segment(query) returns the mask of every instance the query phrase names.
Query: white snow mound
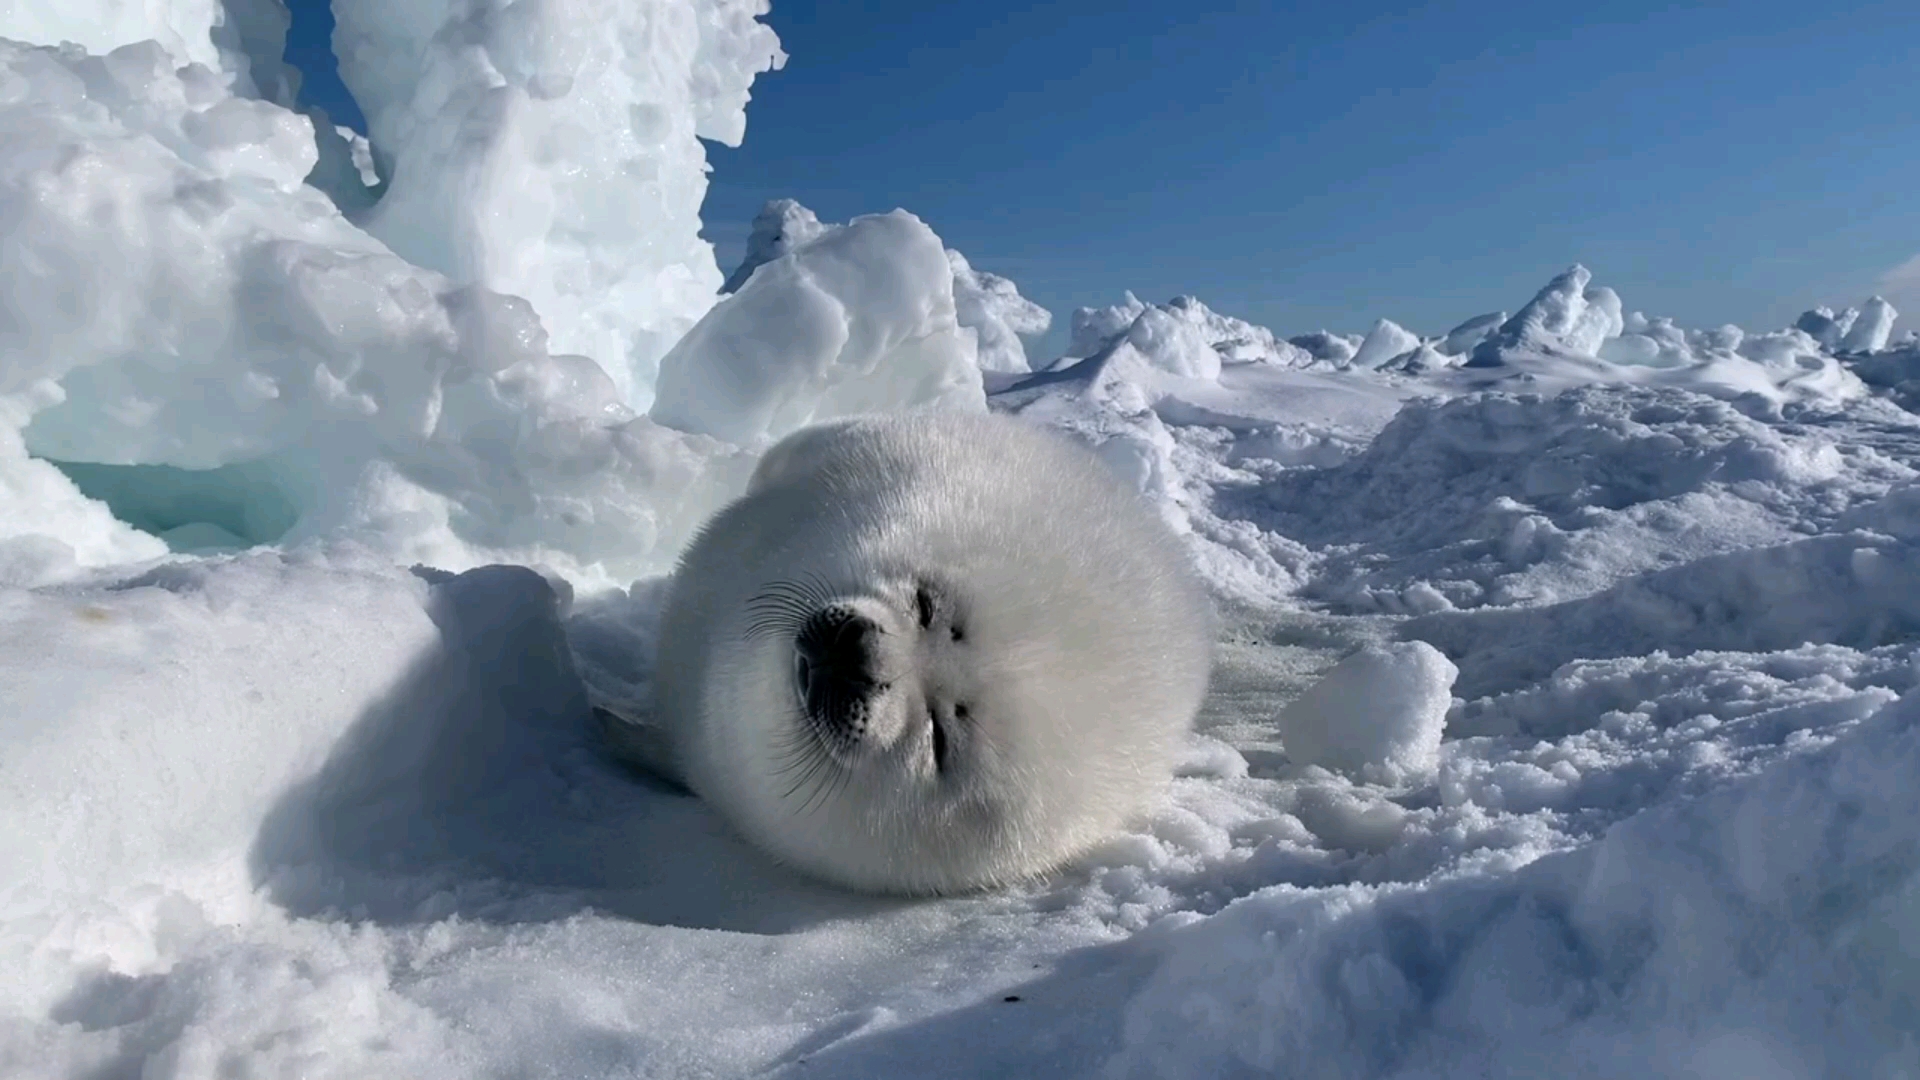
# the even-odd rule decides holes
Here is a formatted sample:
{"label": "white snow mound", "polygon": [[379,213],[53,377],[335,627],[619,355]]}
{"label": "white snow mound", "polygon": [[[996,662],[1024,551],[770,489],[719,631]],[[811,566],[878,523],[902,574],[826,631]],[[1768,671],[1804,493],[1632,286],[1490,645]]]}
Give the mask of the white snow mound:
{"label": "white snow mound", "polygon": [[1284,709],[1277,719],[1278,733],[1291,761],[1301,765],[1317,765],[1364,781],[1399,786],[1430,781],[1438,771],[1443,730],[1458,669],[1439,650],[1424,642],[1415,641],[1365,647],[1343,660]]}
{"label": "white snow mound", "polygon": [[862,217],[825,232],[753,271],[738,292],[722,300],[663,358],[651,418],[660,424],[742,445],[777,438],[811,422],[866,412],[927,408],[983,411],[986,403],[972,335],[960,332],[954,304],[952,268],[939,238],[919,218],[900,210]]}

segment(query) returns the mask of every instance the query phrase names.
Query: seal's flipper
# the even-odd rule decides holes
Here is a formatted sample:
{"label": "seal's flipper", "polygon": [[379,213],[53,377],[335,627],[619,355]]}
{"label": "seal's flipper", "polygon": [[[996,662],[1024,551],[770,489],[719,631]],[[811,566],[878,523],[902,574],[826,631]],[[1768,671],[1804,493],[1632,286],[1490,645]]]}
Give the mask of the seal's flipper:
{"label": "seal's flipper", "polygon": [[681,792],[691,793],[674,760],[670,744],[663,733],[657,726],[614,710],[604,705],[594,705],[593,710],[604,746],[614,758],[624,764],[644,772],[650,777]]}

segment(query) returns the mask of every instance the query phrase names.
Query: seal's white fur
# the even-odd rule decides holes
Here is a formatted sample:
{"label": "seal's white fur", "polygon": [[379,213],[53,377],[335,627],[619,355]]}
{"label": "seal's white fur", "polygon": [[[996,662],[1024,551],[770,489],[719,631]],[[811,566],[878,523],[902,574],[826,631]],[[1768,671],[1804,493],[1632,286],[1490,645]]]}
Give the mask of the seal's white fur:
{"label": "seal's white fur", "polygon": [[[1142,501],[1084,449],[1017,419],[980,415],[864,417],[796,432],[767,453],[743,497],[720,512],[693,541],[673,578],[664,612],[655,688],[664,763],[754,843],[805,872],[857,889],[914,894],[953,892],[1008,882],[1057,866],[1109,834],[1157,797],[1206,688],[1211,638],[1208,605],[1176,538]],[[795,633],[804,607],[829,603],[863,614],[878,627],[877,676],[882,685],[853,744],[828,750],[807,723],[795,682]],[[934,723],[944,739],[936,765]]]}

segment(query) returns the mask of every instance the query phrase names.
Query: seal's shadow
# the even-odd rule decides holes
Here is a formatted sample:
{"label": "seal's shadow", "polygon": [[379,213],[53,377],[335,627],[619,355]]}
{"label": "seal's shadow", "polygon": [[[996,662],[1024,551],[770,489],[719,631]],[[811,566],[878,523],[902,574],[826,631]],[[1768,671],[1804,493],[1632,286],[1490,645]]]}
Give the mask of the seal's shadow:
{"label": "seal's shadow", "polygon": [[290,789],[265,817],[250,854],[250,871],[269,897],[294,914],[404,924],[460,917],[495,922],[548,921],[591,909],[657,924],[777,933],[832,919],[864,916],[897,904],[820,887],[786,871],[732,837],[706,806],[611,762],[599,746],[585,691],[566,644],[557,597],[545,579],[525,568],[495,565],[456,576],[436,575],[429,609],[441,638],[388,695],[365,711],[314,775]]}

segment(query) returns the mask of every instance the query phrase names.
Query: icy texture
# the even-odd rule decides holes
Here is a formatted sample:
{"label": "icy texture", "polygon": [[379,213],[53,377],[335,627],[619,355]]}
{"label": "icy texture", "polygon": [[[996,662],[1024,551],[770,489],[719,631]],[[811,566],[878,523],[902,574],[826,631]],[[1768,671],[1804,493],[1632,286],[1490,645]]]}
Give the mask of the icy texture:
{"label": "icy texture", "polygon": [[1122,304],[1105,308],[1080,308],[1073,315],[1067,357],[1106,359],[1120,353],[1118,364],[1135,365],[1184,378],[1210,380],[1218,378],[1222,364],[1266,363],[1284,367],[1305,367],[1314,363],[1314,355],[1297,345],[1279,339],[1269,329],[1214,312],[1193,296],[1179,296],[1165,304],[1144,304],[1129,290]]}
{"label": "icy texture", "polygon": [[1281,712],[1275,722],[1282,743],[1294,764],[1319,766],[1362,780],[1397,786],[1432,780],[1438,770],[1443,729],[1452,699],[1449,692],[1459,670],[1431,645],[1416,641],[1385,646],[1368,646],[1346,658]]}
{"label": "icy texture", "polygon": [[[1020,335],[1042,335],[1051,324],[1050,312],[1019,295],[1017,286],[1007,278],[974,269],[963,254],[949,249],[946,253],[952,272],[952,297],[957,325],[975,332],[977,364],[983,371],[1017,373],[1031,370]],[[722,285],[722,293],[738,293],[758,268],[845,226],[820,222],[814,212],[789,198],[768,201],[754,219],[745,256]]]}
{"label": "icy texture", "polygon": [[736,146],[743,137],[748,89],[756,75],[784,62],[773,32],[754,18],[768,9],[767,0],[489,0],[457,5],[426,4],[397,9],[387,0],[342,0],[334,5],[340,73],[367,118],[373,150],[391,163],[385,196],[362,220],[368,231],[410,262],[468,284],[524,298],[542,316],[557,352],[589,356],[604,368],[627,405],[644,411],[659,359],[710,306],[721,279],[709,244],[699,238],[699,211],[707,186],[702,138]]}
{"label": "icy texture", "polygon": [[[133,3],[120,0],[90,3],[10,3],[0,11],[0,37],[21,43],[55,45],[70,41],[90,53],[104,54],[126,45],[155,40],[177,64],[197,63],[217,71],[223,66],[221,52],[215,45],[215,27],[226,21],[225,5],[219,0],[175,0],[171,2]],[[273,0],[262,0],[258,8],[278,8],[284,21],[284,8]]]}
{"label": "icy texture", "polygon": [[738,292],[722,300],[663,358],[651,418],[662,425],[742,445],[779,437],[809,422],[871,411],[912,408],[984,409],[984,398],[973,338],[956,323],[953,272],[939,238],[919,219],[903,211],[863,217],[825,232],[754,271]]}
{"label": "icy texture", "polygon": [[1473,317],[1452,328],[1444,337],[1439,347],[1440,351],[1448,355],[1470,355],[1476,346],[1499,329],[1510,318],[1506,312],[1502,311]]}
{"label": "icy texture", "polygon": [[1838,313],[1823,305],[1803,313],[1796,322],[1794,328],[1808,334],[1824,349],[1837,349],[1844,337],[1861,314],[1858,309],[1848,308]]}
{"label": "icy texture", "polygon": [[1349,365],[1365,337],[1358,335],[1337,335],[1324,330],[1311,334],[1298,336],[1288,339],[1288,343],[1302,349],[1314,359],[1336,367],[1343,367]]}
{"label": "icy texture", "polygon": [[975,331],[978,363],[983,371],[1014,373],[1030,371],[1030,364],[1021,337],[1043,335],[1051,325],[1051,312],[1018,294],[1017,285],[1005,277],[974,269],[961,253],[948,249],[947,255],[954,277],[953,288],[957,324]]}
{"label": "icy texture", "polygon": [[1910,699],[1881,711],[1831,749],[1804,755],[1692,802],[1647,811],[1579,851],[1540,859],[1491,892],[1484,880],[1456,880],[1422,888],[1273,889],[1241,899],[1216,916],[1173,928],[1156,940],[1161,966],[1128,1005],[1122,1052],[1106,1063],[1105,1075],[1330,1077],[1516,1075],[1616,1077],[1626,1061],[1637,1074],[1777,1077],[1898,1075],[1916,1064],[1909,1003],[1920,984],[1909,959],[1920,807],[1907,776],[1920,765],[1920,708]]}
{"label": "icy texture", "polygon": [[1889,302],[1878,296],[1868,300],[1840,342],[1840,350],[1852,353],[1870,353],[1885,349],[1891,339],[1893,328],[1898,312]]}
{"label": "icy texture", "polygon": [[1596,356],[1603,342],[1620,334],[1624,325],[1620,299],[1609,287],[1590,286],[1591,272],[1577,264],[1555,278],[1526,305],[1473,350],[1472,366],[1498,366],[1503,350],[1523,350],[1553,355]]}
{"label": "icy texture", "polygon": [[831,227],[820,222],[814,212],[792,199],[769,200],[754,219],[747,242],[745,255],[741,263],[729,274],[720,291],[729,294],[739,291],[758,267],[776,259],[824,234]]}
{"label": "icy texture", "polygon": [[1486,604],[1543,603],[1580,594],[1677,557],[1696,558],[1733,548],[1782,541],[1810,522],[1831,523],[1840,510],[1881,496],[1913,472],[1872,449],[1835,441],[1821,432],[1749,417],[1730,405],[1680,390],[1582,388],[1551,398],[1488,395],[1407,405],[1362,454],[1333,468],[1282,474],[1260,494],[1272,513],[1265,523],[1279,533],[1330,547],[1315,593],[1356,609],[1417,613]]}
{"label": "icy texture", "polygon": [[1396,358],[1415,351],[1421,344],[1418,337],[1390,320],[1381,318],[1361,343],[1351,360],[1353,367],[1366,369],[1382,367]]}
{"label": "icy texture", "polygon": [[31,530],[71,547],[72,559],[36,540],[36,577],[158,552],[82,505],[46,465],[20,461],[19,424],[28,450],[56,461],[167,465],[196,470],[258,461],[301,511],[289,538],[349,533],[397,557],[464,566],[505,554],[555,562],[584,577],[625,576],[666,563],[700,515],[736,490],[751,462],[722,447],[632,419],[605,373],[584,357],[549,355],[541,323],[523,300],[462,288],[403,262],[344,220],[323,194],[301,184],[316,158],[308,119],[263,102],[231,97],[205,68],[178,69],[155,44],[125,46],[104,57],[0,42],[0,72],[32,91],[0,106],[0,200],[9,224],[0,264],[7,300],[0,343],[0,468],[15,479],[0,490],[8,532]]}

